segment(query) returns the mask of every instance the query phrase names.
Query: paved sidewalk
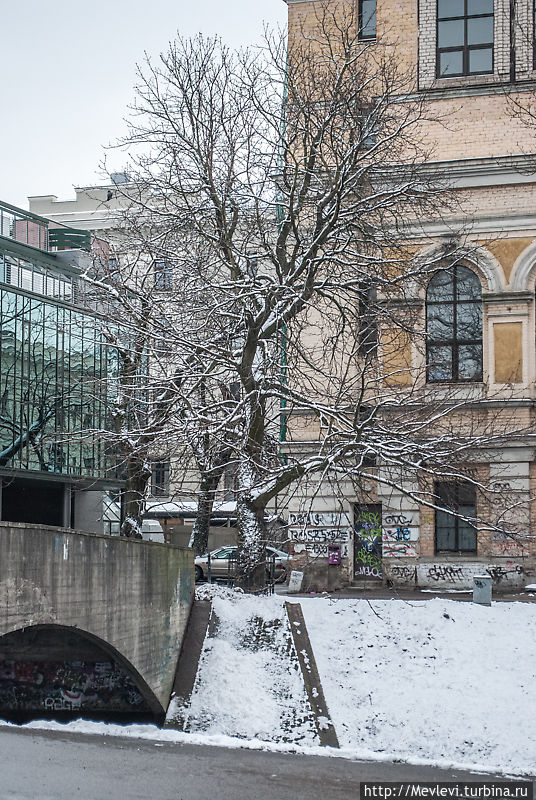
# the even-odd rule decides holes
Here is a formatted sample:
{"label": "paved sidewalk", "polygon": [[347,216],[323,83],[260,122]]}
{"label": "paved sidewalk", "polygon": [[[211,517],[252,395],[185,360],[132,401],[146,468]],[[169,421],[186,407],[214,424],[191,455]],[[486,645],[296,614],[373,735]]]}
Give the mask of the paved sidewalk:
{"label": "paved sidewalk", "polygon": [[[466,602],[472,602],[472,590],[448,592],[415,589],[411,590],[403,590],[381,586],[366,588],[349,586],[342,589],[326,592],[305,592],[288,594],[289,597],[331,597],[335,599],[355,598],[372,600],[397,599],[408,601],[424,601],[435,597]],[[536,592],[519,591],[514,593],[493,593],[492,602],[536,602]],[[281,595],[287,595],[287,585],[276,585],[276,594]]]}

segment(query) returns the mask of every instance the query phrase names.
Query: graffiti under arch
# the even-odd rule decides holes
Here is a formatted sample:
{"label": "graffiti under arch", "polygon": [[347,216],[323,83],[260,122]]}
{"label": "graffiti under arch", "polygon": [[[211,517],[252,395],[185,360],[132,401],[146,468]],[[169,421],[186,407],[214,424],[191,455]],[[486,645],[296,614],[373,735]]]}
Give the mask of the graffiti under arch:
{"label": "graffiti under arch", "polygon": [[119,654],[112,652],[111,648],[92,635],[74,628],[50,625],[38,625],[9,633],[0,638],[0,714],[7,716],[17,713],[53,715],[75,712],[79,715],[90,717],[122,714],[149,715],[154,712],[154,704]]}

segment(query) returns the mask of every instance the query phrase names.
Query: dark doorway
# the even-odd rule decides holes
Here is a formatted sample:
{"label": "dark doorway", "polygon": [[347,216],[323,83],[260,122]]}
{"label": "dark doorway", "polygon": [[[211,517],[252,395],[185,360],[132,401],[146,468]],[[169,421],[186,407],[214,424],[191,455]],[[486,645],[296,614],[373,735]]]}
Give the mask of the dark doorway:
{"label": "dark doorway", "polygon": [[382,509],[381,504],[356,504],[354,514],[354,579],[369,581],[381,581],[383,576],[382,569]]}
{"label": "dark doorway", "polygon": [[20,478],[3,478],[2,483],[2,521],[32,523],[55,526],[64,526],[64,483],[47,482]]}

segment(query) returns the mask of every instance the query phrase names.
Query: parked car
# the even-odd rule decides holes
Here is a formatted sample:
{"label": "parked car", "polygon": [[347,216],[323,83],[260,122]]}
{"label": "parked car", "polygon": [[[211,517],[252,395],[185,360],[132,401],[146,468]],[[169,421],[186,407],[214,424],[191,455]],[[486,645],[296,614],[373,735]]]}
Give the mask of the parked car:
{"label": "parked car", "polygon": [[[228,545],[213,550],[210,554],[210,566],[211,578],[227,578],[233,576],[238,552],[237,546]],[[282,551],[267,545],[266,550],[266,568],[268,576],[272,574],[272,563],[273,565],[273,577],[279,581],[285,577],[291,556]],[[208,564],[209,554],[194,558],[196,582],[208,578]]]}

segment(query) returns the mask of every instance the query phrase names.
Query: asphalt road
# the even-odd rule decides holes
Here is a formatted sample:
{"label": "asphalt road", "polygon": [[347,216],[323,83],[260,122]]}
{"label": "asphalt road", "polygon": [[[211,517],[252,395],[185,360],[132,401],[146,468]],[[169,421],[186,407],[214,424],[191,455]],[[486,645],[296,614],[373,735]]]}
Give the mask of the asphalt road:
{"label": "asphalt road", "polygon": [[89,736],[59,732],[41,732],[0,728],[0,800],[170,800],[316,800],[358,800],[360,780],[415,780],[426,781],[482,780],[489,777],[452,770],[366,762],[352,762],[338,758],[314,757],[181,744],[166,744],[113,737]]}

